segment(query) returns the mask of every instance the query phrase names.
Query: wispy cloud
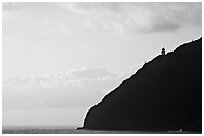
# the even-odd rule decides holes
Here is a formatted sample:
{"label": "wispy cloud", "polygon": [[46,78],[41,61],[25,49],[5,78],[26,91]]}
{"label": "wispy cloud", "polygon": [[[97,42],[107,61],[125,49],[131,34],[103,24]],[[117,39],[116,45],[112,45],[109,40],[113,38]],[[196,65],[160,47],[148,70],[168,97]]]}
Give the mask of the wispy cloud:
{"label": "wispy cloud", "polygon": [[[55,33],[54,34],[57,32],[63,33],[68,36],[70,36],[71,33],[72,35],[72,31],[69,26],[70,25],[65,24],[67,23],[62,20],[57,20],[59,21],[48,19],[43,19],[42,21],[42,25],[43,27],[40,31],[41,34],[45,33],[43,34],[45,34],[50,31],[50,35],[51,34]],[[50,29],[47,29],[48,28]]]}
{"label": "wispy cloud", "polygon": [[4,80],[2,85],[3,95],[3,108],[6,109],[20,108],[21,109],[46,108],[66,108],[77,107],[90,106],[100,101],[101,98],[107,93],[119,85],[123,79],[131,75],[134,72],[132,71],[128,73],[120,74],[113,74],[102,68],[86,68],[82,69],[74,70],[67,73],[62,73],[50,75],[45,75],[41,77],[25,78],[15,77]]}
{"label": "wispy cloud", "polygon": [[58,26],[65,34],[70,35],[72,32],[68,26],[67,24],[66,26],[66,23],[62,21],[59,21],[55,23],[58,25]]}
{"label": "wispy cloud", "polygon": [[2,5],[2,9],[6,11],[12,11],[18,9],[18,6],[17,8],[16,3],[12,2],[3,2]]}
{"label": "wispy cloud", "polygon": [[184,27],[189,26],[196,27],[201,26],[202,22],[202,5],[200,2],[196,3],[183,3],[185,2],[179,3],[141,3],[137,2],[131,3],[118,3],[110,2],[106,3],[105,2],[101,3],[63,3],[57,4],[62,7],[76,13],[86,16],[86,21],[89,27],[93,27],[98,30],[109,32],[124,33],[136,33],[140,32],[147,33],[170,32],[174,32]]}

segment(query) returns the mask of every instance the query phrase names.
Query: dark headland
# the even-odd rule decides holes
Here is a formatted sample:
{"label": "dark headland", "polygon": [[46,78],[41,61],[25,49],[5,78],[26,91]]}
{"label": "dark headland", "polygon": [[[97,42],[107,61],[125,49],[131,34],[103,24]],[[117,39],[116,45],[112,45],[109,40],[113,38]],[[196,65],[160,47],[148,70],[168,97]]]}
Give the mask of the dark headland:
{"label": "dark headland", "polygon": [[144,64],[142,68],[129,78],[125,80],[114,90],[104,97],[100,103],[90,108],[84,121],[84,125],[82,129],[101,130],[118,130],[141,131],[177,131],[179,130],[200,133],[202,132],[202,37],[200,39],[181,45],[172,52],[165,55],[159,55],[149,62]]}

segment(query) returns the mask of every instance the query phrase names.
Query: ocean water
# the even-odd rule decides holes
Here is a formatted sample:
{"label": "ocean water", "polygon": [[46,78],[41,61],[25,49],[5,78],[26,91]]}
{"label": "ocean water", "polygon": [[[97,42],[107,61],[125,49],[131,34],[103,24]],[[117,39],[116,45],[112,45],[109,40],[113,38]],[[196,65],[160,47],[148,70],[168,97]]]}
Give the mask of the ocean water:
{"label": "ocean water", "polygon": [[[192,132],[185,132],[180,130],[178,131],[171,131],[161,132],[143,131],[113,131],[95,130],[85,130],[83,129],[77,130],[77,127],[73,126],[3,126],[2,129],[2,134],[179,134],[188,134]],[[193,134],[195,134],[194,132]]]}
{"label": "ocean water", "polygon": [[125,132],[127,131],[109,131],[91,130],[85,130],[83,129],[77,130],[77,126],[3,126],[2,129],[2,134],[114,134],[127,133],[131,133],[131,131]]}
{"label": "ocean water", "polygon": [[10,127],[3,127],[2,130],[2,134],[113,134],[130,133],[134,133],[130,131],[108,131],[92,130],[85,130],[83,129],[77,130],[77,128],[73,127],[58,127],[42,126],[17,126],[13,127],[14,126]]}

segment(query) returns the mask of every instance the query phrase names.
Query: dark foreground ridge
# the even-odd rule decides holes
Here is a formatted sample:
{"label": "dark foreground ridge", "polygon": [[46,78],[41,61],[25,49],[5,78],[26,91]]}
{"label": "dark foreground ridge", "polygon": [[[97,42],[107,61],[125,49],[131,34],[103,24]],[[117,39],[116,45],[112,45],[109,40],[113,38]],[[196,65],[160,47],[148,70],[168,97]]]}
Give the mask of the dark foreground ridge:
{"label": "dark foreground ridge", "polygon": [[151,61],[143,65],[144,66],[128,79],[124,80],[121,85],[104,97],[100,103],[90,108],[86,116],[83,129],[102,130],[123,130],[146,131],[176,131],[181,130],[185,131],[198,132],[202,132],[202,38],[182,45],[175,49],[175,51],[164,55],[160,55],[156,57]]}

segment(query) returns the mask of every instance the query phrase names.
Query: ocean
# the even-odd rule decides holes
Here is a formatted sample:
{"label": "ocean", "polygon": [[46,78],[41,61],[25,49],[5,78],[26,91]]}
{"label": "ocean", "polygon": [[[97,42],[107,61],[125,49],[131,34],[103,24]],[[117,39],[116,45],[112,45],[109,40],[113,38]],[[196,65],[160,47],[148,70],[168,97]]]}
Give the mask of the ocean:
{"label": "ocean", "polygon": [[[2,129],[2,134],[188,134],[192,132],[186,132],[181,130],[175,131],[155,132],[149,131],[113,131],[95,130],[89,130],[79,129],[78,131],[76,126],[3,126]],[[191,133],[194,134],[196,133]]]}

